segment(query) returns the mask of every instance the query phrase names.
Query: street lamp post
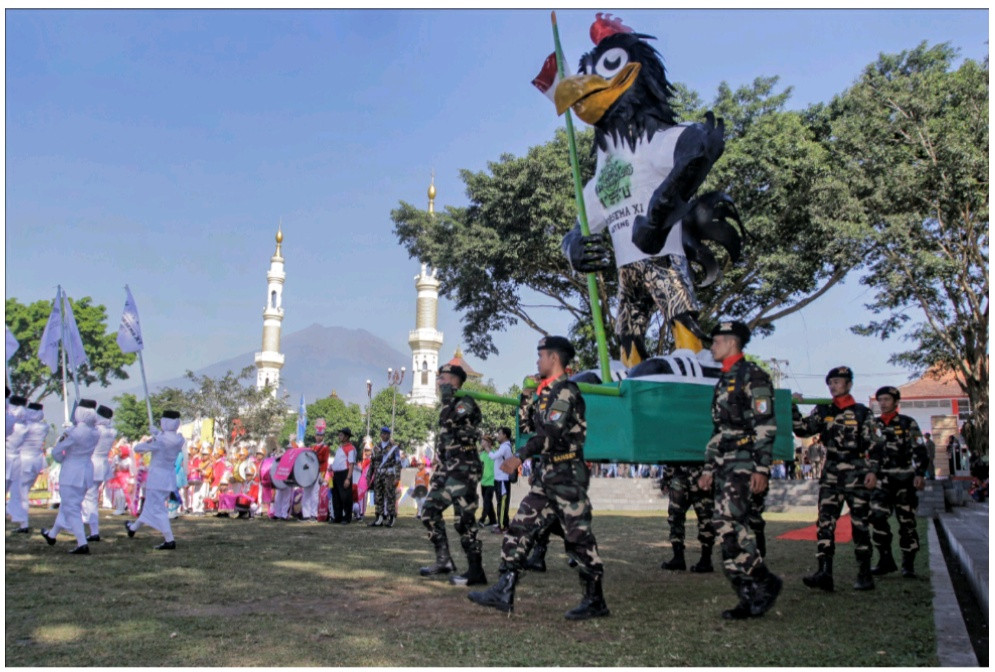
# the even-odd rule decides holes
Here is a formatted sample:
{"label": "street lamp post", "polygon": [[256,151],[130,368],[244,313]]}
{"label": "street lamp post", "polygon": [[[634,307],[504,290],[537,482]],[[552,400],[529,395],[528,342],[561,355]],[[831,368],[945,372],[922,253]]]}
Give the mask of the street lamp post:
{"label": "street lamp post", "polygon": [[367,427],[366,438],[372,442],[372,438],[370,433],[371,429],[370,425],[371,421],[372,401],[372,381],[367,378],[366,383],[368,402],[366,411],[367,421]]}
{"label": "street lamp post", "polygon": [[405,372],[405,367],[401,367],[399,371],[396,371],[391,368],[387,369],[388,384],[393,388],[392,415],[391,422],[391,434],[393,438],[396,413],[396,402],[397,388],[399,387],[403,380]]}

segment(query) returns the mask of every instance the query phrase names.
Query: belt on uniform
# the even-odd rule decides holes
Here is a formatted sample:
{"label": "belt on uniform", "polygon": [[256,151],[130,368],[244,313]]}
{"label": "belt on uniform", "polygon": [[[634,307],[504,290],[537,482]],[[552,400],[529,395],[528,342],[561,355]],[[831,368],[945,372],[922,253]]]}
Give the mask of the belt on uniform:
{"label": "belt on uniform", "polygon": [[751,435],[747,435],[737,440],[730,439],[723,442],[726,447],[734,447],[736,448],[748,445],[754,442],[755,438]]}
{"label": "belt on uniform", "polygon": [[559,454],[552,455],[548,457],[549,461],[556,464],[577,458],[578,456],[577,451],[571,451],[571,452]]}

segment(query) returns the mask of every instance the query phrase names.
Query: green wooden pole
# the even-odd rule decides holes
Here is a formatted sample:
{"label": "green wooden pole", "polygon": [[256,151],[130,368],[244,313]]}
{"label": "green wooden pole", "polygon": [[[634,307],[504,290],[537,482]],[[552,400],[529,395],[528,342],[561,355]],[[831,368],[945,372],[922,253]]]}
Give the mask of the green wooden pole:
{"label": "green wooden pole", "polygon": [[[612,381],[602,314],[598,292],[597,277],[595,273],[587,273],[589,297],[594,325],[602,382],[608,383]],[[584,201],[571,112],[567,110],[565,114],[570,157],[578,215],[581,231],[584,236],[590,235],[590,231]],[[565,75],[564,59],[558,33],[555,11],[551,15],[558,74],[562,79]]]}

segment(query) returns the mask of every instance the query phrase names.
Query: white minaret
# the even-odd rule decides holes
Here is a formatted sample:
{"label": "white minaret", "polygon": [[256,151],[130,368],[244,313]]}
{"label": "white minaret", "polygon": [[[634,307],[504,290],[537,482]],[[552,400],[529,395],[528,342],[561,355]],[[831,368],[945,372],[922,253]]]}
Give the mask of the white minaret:
{"label": "white minaret", "polygon": [[263,326],[262,351],[255,354],[255,364],[257,368],[257,388],[261,389],[267,385],[271,385],[275,397],[280,379],[280,371],[284,365],[285,357],[280,351],[280,343],[281,325],[284,313],[282,303],[282,292],[285,279],[284,262],[281,252],[282,236],[282,224],[276,235],[276,250],[271,259],[271,264],[267,276],[267,301],[263,313],[264,321]]}
{"label": "white minaret", "polygon": [[426,406],[434,406],[437,402],[436,379],[439,362],[439,352],[443,343],[443,333],[437,330],[438,296],[439,281],[436,277],[436,268],[429,275],[427,265],[423,264],[419,275],[414,277],[417,291],[416,328],[409,332],[409,344],[412,350],[412,390],[409,399],[411,403]]}

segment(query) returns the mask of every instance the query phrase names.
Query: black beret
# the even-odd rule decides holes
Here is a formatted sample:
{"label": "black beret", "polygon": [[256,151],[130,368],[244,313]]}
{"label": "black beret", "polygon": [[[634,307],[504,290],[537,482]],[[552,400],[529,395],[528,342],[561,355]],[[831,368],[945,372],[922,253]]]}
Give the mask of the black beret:
{"label": "black beret", "polygon": [[576,353],[575,349],[571,342],[566,337],[555,336],[546,336],[540,339],[537,345],[537,352],[546,349],[553,349],[566,352],[568,359],[573,359]]}
{"label": "black beret", "polygon": [[346,436],[351,438],[353,434],[352,433],[351,429],[347,427],[345,427],[341,429],[340,428],[339,433],[346,435]]}
{"label": "black beret", "polygon": [[43,408],[42,404],[34,402],[27,404],[28,408],[32,410],[43,410]]}
{"label": "black beret", "polygon": [[750,330],[746,324],[740,321],[721,321],[712,330],[710,334],[713,338],[718,335],[729,335],[736,336],[744,347],[751,339],[751,334]]}
{"label": "black beret", "polygon": [[27,404],[27,400],[25,397],[18,395],[12,395],[9,399],[10,405],[23,406]]}
{"label": "black beret", "polygon": [[80,399],[78,406],[83,408],[96,409],[97,405],[95,401],[90,399]]}
{"label": "black beret", "polygon": [[827,374],[825,380],[828,385],[830,379],[836,377],[845,379],[851,382],[853,381],[853,372],[848,366],[838,366],[830,370]]}
{"label": "black beret", "polygon": [[97,414],[105,418],[109,419],[113,417],[113,411],[111,408],[101,405],[97,409]]}
{"label": "black beret", "polygon": [[438,372],[439,374],[446,373],[457,376],[460,380],[461,384],[466,382],[467,375],[464,369],[460,366],[447,363],[439,368]]}
{"label": "black beret", "polygon": [[893,386],[884,386],[879,388],[875,394],[875,399],[879,398],[882,395],[888,395],[892,396],[895,401],[900,401],[901,395],[899,389]]}
{"label": "black beret", "polygon": [[162,417],[168,419],[180,419],[180,412],[173,410],[166,410],[162,412]]}

